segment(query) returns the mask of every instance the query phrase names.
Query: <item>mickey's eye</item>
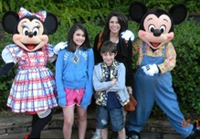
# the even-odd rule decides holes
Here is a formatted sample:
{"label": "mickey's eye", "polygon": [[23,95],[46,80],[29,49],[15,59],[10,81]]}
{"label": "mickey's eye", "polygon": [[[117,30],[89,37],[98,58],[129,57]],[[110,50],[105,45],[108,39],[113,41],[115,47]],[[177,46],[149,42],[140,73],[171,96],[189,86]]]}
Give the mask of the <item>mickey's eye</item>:
{"label": "mickey's eye", "polygon": [[23,32],[24,37],[25,36],[28,36],[29,32],[27,27],[24,27],[22,32]]}
{"label": "mickey's eye", "polygon": [[160,28],[161,33],[165,32],[166,28],[165,24],[164,26],[163,24]]}
{"label": "mickey's eye", "polygon": [[149,25],[149,30],[152,34],[154,32],[155,28],[155,26],[153,25]]}
{"label": "mickey's eye", "polygon": [[39,33],[39,29],[38,28],[34,28],[32,32],[33,36],[37,36]]}

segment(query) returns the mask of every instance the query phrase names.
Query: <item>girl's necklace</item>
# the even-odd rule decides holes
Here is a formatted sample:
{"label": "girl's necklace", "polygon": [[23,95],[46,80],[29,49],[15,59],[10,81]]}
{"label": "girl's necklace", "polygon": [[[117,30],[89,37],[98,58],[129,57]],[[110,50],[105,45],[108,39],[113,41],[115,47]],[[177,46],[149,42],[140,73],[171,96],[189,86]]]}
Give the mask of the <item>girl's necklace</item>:
{"label": "girl's necklace", "polygon": [[71,57],[71,61],[76,64],[78,64],[80,61],[80,57],[77,55],[78,49],[73,53],[75,54]]}

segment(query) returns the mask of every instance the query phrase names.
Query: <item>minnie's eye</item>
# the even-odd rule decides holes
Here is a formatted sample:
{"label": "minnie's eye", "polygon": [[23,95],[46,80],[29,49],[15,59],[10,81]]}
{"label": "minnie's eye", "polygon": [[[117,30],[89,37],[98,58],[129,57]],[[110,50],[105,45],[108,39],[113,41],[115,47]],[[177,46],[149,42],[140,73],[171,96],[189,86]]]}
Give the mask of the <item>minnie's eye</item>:
{"label": "minnie's eye", "polygon": [[155,28],[155,26],[153,25],[151,25],[149,26],[149,30],[152,34],[154,32]]}
{"label": "minnie's eye", "polygon": [[23,32],[24,37],[25,36],[28,36],[29,32],[27,27],[24,27],[22,32]]}
{"label": "minnie's eye", "polygon": [[38,28],[34,28],[32,32],[33,34],[33,36],[37,36],[39,33],[39,29]]}
{"label": "minnie's eye", "polygon": [[162,25],[160,28],[161,33],[165,32],[166,28],[166,26]]}

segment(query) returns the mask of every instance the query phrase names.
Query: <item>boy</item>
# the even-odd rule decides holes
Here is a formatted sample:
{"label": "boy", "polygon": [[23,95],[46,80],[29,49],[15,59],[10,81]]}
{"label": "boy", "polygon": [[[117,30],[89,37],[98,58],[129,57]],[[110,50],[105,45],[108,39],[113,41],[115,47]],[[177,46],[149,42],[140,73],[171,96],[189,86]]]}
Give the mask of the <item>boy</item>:
{"label": "boy", "polygon": [[119,62],[115,60],[115,56],[117,55],[117,49],[116,44],[111,42],[112,41],[107,41],[102,44],[100,51],[103,61],[95,66],[94,68],[93,77],[93,83],[95,91],[96,91],[95,96],[97,107],[97,114],[96,121],[97,127],[98,129],[102,129],[102,139],[107,139],[108,137],[107,131],[108,121],[110,121],[112,130],[118,132],[119,138],[120,139],[125,139],[124,117],[123,110],[123,106],[129,102],[129,95],[126,88],[125,81],[125,68],[124,64]]}

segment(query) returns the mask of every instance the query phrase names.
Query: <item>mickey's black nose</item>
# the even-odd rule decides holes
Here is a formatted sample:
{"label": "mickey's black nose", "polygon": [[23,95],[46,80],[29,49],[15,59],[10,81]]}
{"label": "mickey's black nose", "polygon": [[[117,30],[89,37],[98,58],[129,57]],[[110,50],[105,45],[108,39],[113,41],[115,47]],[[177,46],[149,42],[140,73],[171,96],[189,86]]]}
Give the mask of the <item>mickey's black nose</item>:
{"label": "mickey's black nose", "polygon": [[162,32],[158,29],[155,29],[153,33],[154,36],[160,36]]}

